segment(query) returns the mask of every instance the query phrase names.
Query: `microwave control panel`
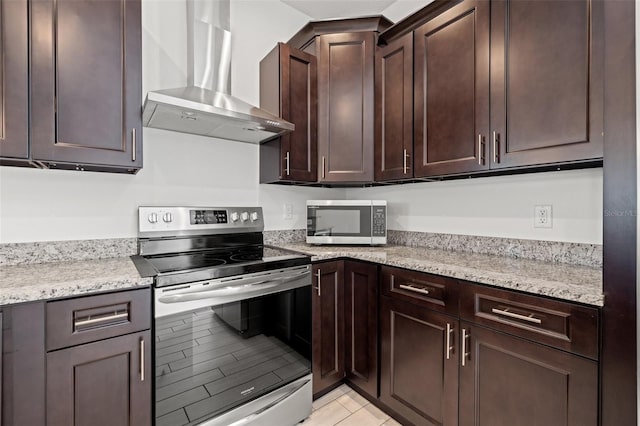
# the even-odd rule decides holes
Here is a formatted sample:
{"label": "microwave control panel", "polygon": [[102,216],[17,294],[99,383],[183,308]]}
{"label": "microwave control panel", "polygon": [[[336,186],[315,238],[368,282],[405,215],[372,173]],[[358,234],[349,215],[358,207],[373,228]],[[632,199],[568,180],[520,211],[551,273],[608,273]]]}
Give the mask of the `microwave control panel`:
{"label": "microwave control panel", "polygon": [[373,218],[372,235],[373,237],[382,236],[382,237],[386,236],[386,206],[372,206],[373,210]]}

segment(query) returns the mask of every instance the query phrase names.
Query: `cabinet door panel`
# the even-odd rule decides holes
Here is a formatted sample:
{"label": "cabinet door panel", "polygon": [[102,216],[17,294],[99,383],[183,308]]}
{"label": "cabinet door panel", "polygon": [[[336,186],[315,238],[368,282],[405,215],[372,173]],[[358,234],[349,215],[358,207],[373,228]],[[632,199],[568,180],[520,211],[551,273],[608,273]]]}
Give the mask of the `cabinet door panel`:
{"label": "cabinet door panel", "polygon": [[407,178],[413,177],[413,37],[411,33],[391,42],[387,46],[378,47],[376,53],[375,87],[376,93],[375,118],[375,177],[376,181]]}
{"label": "cabinet door panel", "polygon": [[493,156],[492,168],[596,158],[602,156],[603,100],[602,69],[603,65],[602,42],[602,1],[572,0],[545,4],[535,1],[497,1],[492,4],[492,129],[499,137],[495,144],[500,156]]}
{"label": "cabinet door panel", "polygon": [[28,112],[28,23],[27,0],[3,0],[0,4],[0,52],[1,59],[0,64],[0,157],[28,159],[29,155]]}
{"label": "cabinet door panel", "polygon": [[489,126],[489,3],[485,1],[465,1],[415,30],[415,147],[414,174],[418,177],[464,172],[487,169],[490,165],[486,158],[486,138]]}
{"label": "cabinet door panel", "polygon": [[283,177],[296,181],[304,181],[315,182],[317,178],[317,61],[315,57],[299,50],[293,48],[281,43],[280,57],[281,65],[281,97],[282,117],[296,125],[295,131],[282,137],[282,150],[284,171]]}
{"label": "cabinet door panel", "polygon": [[460,368],[460,425],[489,425],[496,426],[519,425],[523,426],[546,425],[586,426],[597,424],[598,389],[598,374],[597,363],[571,354],[462,322],[460,327],[468,333],[466,365]]}
{"label": "cabinet door panel", "polygon": [[347,379],[374,398],[378,397],[377,366],[377,269],[376,265],[350,261],[345,261],[345,366]]}
{"label": "cabinet door panel", "polygon": [[[52,426],[75,425],[100,426],[104,425],[141,426],[151,424],[151,403],[150,332],[146,331],[114,338],[53,352],[47,353],[47,424]],[[141,341],[148,343],[143,354]],[[144,372],[141,371],[142,365],[141,357],[144,357]]]}
{"label": "cabinet door panel", "polygon": [[[381,345],[380,400],[385,404],[416,425],[457,425],[458,381],[458,366],[455,347],[447,351],[447,341],[454,345],[458,320],[411,304],[381,297]],[[448,341],[447,330],[451,330]]]}
{"label": "cabinet door panel", "polygon": [[318,147],[320,159],[318,180],[322,182],[356,182],[373,180],[374,86],[374,35],[370,31],[360,33],[343,33],[318,36],[319,63],[318,80],[319,121],[318,126]]}
{"label": "cabinet door panel", "polygon": [[84,164],[95,164],[139,168],[141,164],[141,27],[140,2],[124,0],[60,0],[56,2],[48,0],[34,0],[32,10],[32,51],[32,150],[34,159],[43,161],[52,166],[56,161]]}
{"label": "cabinet door panel", "polygon": [[313,393],[316,394],[341,381],[344,377],[344,285],[343,287],[344,273],[343,262],[330,262],[314,265],[314,291],[312,305],[313,326],[312,341],[312,347]]}

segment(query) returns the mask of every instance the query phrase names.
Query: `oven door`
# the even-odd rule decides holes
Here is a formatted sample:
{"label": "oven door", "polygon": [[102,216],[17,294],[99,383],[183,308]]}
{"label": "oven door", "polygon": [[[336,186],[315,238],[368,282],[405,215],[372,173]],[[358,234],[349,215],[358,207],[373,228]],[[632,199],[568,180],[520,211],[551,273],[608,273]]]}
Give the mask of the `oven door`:
{"label": "oven door", "polygon": [[156,315],[155,324],[155,364],[156,426],[194,424],[212,425],[277,424],[294,424],[306,417],[311,410],[311,282],[310,265],[191,284],[154,289]]}

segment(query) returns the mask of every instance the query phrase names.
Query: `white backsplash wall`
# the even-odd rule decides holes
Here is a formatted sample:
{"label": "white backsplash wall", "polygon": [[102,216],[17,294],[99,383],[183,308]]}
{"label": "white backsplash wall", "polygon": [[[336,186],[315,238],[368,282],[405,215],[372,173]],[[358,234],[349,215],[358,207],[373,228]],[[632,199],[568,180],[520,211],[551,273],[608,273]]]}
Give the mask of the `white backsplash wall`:
{"label": "white backsplash wall", "polygon": [[[602,168],[492,177],[347,190],[346,198],[383,199],[388,201],[388,229],[399,230],[500,237],[602,244]],[[553,228],[534,228],[534,205],[553,205]]]}

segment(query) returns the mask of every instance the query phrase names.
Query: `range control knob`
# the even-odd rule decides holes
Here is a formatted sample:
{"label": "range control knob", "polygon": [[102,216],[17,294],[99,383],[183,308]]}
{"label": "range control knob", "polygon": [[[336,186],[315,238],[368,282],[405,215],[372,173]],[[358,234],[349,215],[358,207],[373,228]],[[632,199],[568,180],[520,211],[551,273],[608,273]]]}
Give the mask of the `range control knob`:
{"label": "range control knob", "polygon": [[250,216],[251,221],[254,222],[258,220],[259,218],[259,216],[257,212],[252,212]]}
{"label": "range control knob", "polygon": [[148,221],[153,224],[157,223],[158,221],[158,215],[155,213],[151,213],[148,217]]}
{"label": "range control knob", "polygon": [[245,221],[249,220],[249,214],[246,212],[242,212],[241,214],[241,218],[242,222],[247,222]]}
{"label": "range control knob", "polygon": [[239,220],[239,216],[237,212],[232,212],[230,216],[232,222],[237,222]]}
{"label": "range control knob", "polygon": [[172,214],[168,212],[163,215],[163,220],[165,223],[169,223],[172,222]]}

